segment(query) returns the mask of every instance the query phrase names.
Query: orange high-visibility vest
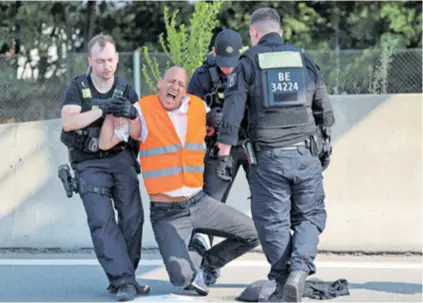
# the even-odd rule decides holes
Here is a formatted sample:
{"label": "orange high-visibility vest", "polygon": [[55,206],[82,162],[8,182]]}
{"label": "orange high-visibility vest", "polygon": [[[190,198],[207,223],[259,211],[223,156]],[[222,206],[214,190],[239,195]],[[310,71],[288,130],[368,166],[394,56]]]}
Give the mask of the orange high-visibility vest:
{"label": "orange high-visibility vest", "polygon": [[175,190],[183,186],[195,188],[203,186],[204,159],[206,147],[204,141],[206,134],[206,111],[204,102],[199,98],[193,95],[188,94],[189,100],[189,106],[187,114],[187,129],[186,133],[185,146],[182,145],[174,126],[169,116],[167,111],[163,108],[157,95],[152,95],[141,98],[139,103],[148,131],[146,140],[140,144],[140,163],[142,168],[144,183],[147,191],[149,195],[157,194]]}

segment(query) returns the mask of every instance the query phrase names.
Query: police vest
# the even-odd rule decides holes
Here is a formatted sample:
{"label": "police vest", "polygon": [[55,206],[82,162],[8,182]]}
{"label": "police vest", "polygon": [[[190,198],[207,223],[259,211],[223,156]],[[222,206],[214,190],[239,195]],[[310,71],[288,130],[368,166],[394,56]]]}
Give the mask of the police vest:
{"label": "police vest", "polygon": [[[61,136],[61,140],[69,149],[71,162],[78,162],[89,159],[100,158],[111,152],[117,152],[129,147],[137,156],[139,149],[139,143],[129,138],[127,144],[126,142],[122,142],[116,145],[110,150],[104,152],[99,149],[99,139],[101,127],[104,121],[103,116],[86,127],[82,129],[66,132],[62,128]],[[87,75],[80,75],[73,80],[77,86],[83,101],[82,104],[81,113],[97,108],[98,106],[89,104],[92,99],[92,94]],[[127,81],[122,77],[116,75],[115,82],[115,87],[113,96],[127,96]]]}
{"label": "police vest", "polygon": [[[219,75],[219,72],[218,67],[215,62],[215,58],[213,54],[210,54],[205,61],[204,64],[206,64],[208,68],[209,73],[212,83],[213,86],[209,95],[211,96],[215,96],[213,100],[214,101],[213,105],[216,104],[219,106],[223,106],[224,96],[224,92],[226,84],[226,79],[224,82]],[[245,47],[240,50],[240,54],[245,53],[248,49],[248,47]]]}
{"label": "police vest", "polygon": [[303,55],[303,51],[295,46],[283,44],[259,44],[249,49],[243,56],[249,57],[254,66],[254,83],[251,84],[248,94],[249,103],[248,128],[249,137],[254,140],[259,140],[266,137],[270,140],[263,141],[272,141],[278,139],[278,130],[289,128],[301,127],[309,125],[314,125],[314,120],[311,107],[311,101],[307,100],[306,92],[309,79]]}
{"label": "police vest", "polygon": [[205,97],[205,101],[210,108],[216,107],[223,107],[224,96],[224,92],[226,81],[223,81],[219,75],[219,71],[217,66],[215,63],[215,59],[213,54],[209,55],[204,63],[208,70],[210,78],[212,82],[212,87],[209,93]]}

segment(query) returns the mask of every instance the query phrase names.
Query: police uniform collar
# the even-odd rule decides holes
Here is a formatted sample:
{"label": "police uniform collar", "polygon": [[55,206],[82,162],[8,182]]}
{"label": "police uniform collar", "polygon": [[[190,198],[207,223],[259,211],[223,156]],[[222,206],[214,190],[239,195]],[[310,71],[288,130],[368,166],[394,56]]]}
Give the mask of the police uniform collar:
{"label": "police uniform collar", "polygon": [[268,43],[269,42],[273,43],[275,42],[284,44],[284,39],[277,33],[273,32],[271,33],[266,34],[259,40],[258,44]]}

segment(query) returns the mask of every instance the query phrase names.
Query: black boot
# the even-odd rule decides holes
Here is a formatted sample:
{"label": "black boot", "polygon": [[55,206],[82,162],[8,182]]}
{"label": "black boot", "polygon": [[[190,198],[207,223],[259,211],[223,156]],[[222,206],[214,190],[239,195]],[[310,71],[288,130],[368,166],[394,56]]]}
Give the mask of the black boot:
{"label": "black boot", "polygon": [[277,279],[275,283],[276,283],[276,288],[275,290],[265,302],[283,302],[283,295],[284,287],[286,283],[288,275],[287,276],[283,276]]}
{"label": "black boot", "polygon": [[298,270],[294,271],[292,271],[289,275],[284,287],[283,292],[283,300],[286,302],[302,302],[302,300],[306,278],[308,277],[309,273],[304,271]]}
{"label": "black boot", "polygon": [[[137,282],[135,286],[136,294],[139,295],[145,295],[149,294],[150,290],[150,287],[147,285],[142,285],[138,283]],[[116,295],[119,289],[112,285],[109,285],[109,286],[107,289],[110,294],[112,294]]]}
{"label": "black boot", "polygon": [[125,284],[121,286],[118,289],[116,296],[116,300],[119,301],[131,301],[135,298],[136,294],[136,289],[134,285],[130,284]]}
{"label": "black boot", "polygon": [[138,283],[137,282],[135,286],[136,292],[136,294],[139,295],[146,295],[150,293],[150,287],[147,285],[142,285]]}

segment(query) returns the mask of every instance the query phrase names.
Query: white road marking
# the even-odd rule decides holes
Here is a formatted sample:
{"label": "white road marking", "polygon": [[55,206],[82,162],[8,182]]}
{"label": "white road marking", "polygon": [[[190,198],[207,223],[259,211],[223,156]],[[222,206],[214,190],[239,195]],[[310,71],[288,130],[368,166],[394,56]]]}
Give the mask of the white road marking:
{"label": "white road marking", "polygon": [[[368,269],[423,269],[422,263],[410,262],[409,263],[403,262],[343,262],[317,261],[316,264],[317,268],[335,268]],[[0,259],[0,266],[99,266],[97,259],[9,259],[5,259]],[[269,267],[268,261],[260,260],[234,260],[224,267]],[[163,261],[159,259],[152,260],[141,260],[139,266],[163,266]]]}

